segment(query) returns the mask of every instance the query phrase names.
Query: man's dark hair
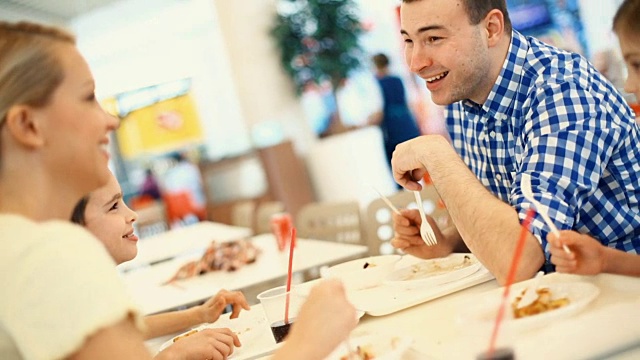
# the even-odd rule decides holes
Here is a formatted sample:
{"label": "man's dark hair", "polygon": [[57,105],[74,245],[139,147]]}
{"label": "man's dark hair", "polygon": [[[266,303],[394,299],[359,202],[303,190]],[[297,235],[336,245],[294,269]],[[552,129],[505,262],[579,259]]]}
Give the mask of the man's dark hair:
{"label": "man's dark hair", "polygon": [[[500,10],[504,16],[504,24],[506,33],[512,31],[512,25],[508,13],[506,2],[506,0],[460,0],[464,6],[471,24],[476,25],[482,21],[491,10],[496,9]],[[410,3],[422,0],[402,0],[403,3]]]}

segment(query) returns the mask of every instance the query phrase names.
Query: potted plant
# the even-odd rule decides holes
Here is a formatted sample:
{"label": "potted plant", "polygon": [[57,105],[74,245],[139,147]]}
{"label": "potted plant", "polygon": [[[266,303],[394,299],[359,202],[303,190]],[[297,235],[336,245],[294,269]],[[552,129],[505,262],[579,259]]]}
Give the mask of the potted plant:
{"label": "potted plant", "polygon": [[[358,15],[358,9],[354,0],[280,0],[275,25],[270,32],[280,51],[280,60],[283,68],[293,81],[298,95],[302,94],[305,87],[310,83],[320,85],[327,83],[331,85],[331,93],[336,104],[336,92],[352,71],[362,66],[363,52],[359,42],[359,37],[363,31]],[[346,129],[341,123],[337,105],[336,110],[332,117],[329,127],[321,136],[342,132]]]}

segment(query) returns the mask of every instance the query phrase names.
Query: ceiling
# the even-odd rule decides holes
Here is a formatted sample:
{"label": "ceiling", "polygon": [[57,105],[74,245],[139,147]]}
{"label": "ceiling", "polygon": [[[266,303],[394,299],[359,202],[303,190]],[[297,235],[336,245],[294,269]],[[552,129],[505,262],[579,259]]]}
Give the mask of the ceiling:
{"label": "ceiling", "polygon": [[50,15],[54,17],[69,20],[81,14],[120,0],[0,0],[0,4],[4,5],[8,5],[26,12],[32,12]]}

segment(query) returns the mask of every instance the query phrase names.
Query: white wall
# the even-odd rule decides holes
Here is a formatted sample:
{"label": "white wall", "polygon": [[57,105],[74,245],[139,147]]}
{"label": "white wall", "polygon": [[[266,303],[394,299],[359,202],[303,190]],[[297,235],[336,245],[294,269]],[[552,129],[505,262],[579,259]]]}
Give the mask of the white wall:
{"label": "white wall", "polygon": [[36,21],[43,23],[66,27],[67,23],[66,19],[50,14],[9,3],[0,0],[0,20],[14,22],[24,20]]}
{"label": "white wall", "polygon": [[617,48],[617,41],[612,31],[612,21],[617,9],[623,0],[579,0],[581,18],[583,22],[591,55],[603,49]]}
{"label": "white wall", "polygon": [[78,46],[89,62],[97,82],[99,97],[105,97],[129,90],[187,77],[193,79],[193,92],[205,133],[208,156],[213,159],[246,151],[250,146],[247,128],[237,94],[235,82],[229,70],[230,66],[223,38],[218,26],[217,14],[211,0],[154,0],[152,8],[147,0],[126,0],[94,11],[73,20],[71,25],[78,37]]}

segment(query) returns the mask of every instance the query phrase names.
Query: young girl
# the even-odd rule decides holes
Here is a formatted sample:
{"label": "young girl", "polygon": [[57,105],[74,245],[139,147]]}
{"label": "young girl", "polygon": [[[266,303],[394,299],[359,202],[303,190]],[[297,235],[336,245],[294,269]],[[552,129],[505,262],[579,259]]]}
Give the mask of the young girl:
{"label": "young girl", "polygon": [[[107,146],[110,132],[117,128],[118,122],[102,110],[94,95],[95,85],[89,67],[76,48],[73,36],[58,29],[30,23],[0,23],[0,235],[0,282],[3,294],[0,298],[0,359],[93,359],[151,359],[143,341],[142,322],[115,270],[113,261],[101,243],[87,231],[67,221],[75,203],[85,195],[105,185],[109,179]],[[287,341],[276,354],[275,359],[322,359],[338,345],[356,325],[355,309],[346,299],[345,290],[339,282],[331,281],[322,283],[312,290]],[[176,343],[157,355],[155,359],[224,359],[232,352],[234,344],[239,345],[235,334],[229,333],[224,348],[210,328]],[[303,339],[305,333],[314,333],[313,339]]]}
{"label": "young girl", "polygon": [[[571,273],[589,275],[597,274],[602,272],[629,275],[640,276],[640,258],[637,254],[625,252],[604,246],[598,241],[588,236],[572,231],[562,231],[559,240],[551,233],[547,239],[551,246],[551,260],[556,266],[556,271]],[[625,0],[616,13],[613,23],[613,28],[618,37],[621,49],[628,71],[628,75],[624,88],[626,92],[635,94],[636,98],[640,102],[640,21],[640,0]],[[572,250],[570,254],[565,253],[562,248],[562,244],[566,244]],[[635,232],[640,235],[640,226]],[[634,240],[640,242],[640,236]]]}
{"label": "young girl", "polygon": [[[108,252],[117,264],[132,260],[137,254],[137,243],[138,239],[134,232],[133,224],[137,218],[137,214],[124,203],[121,189],[115,176],[111,175],[107,184],[82,199],[73,210],[72,221],[84,226],[103,243]],[[230,318],[236,318],[242,309],[251,310],[243,294],[238,291],[221,290],[220,292],[200,306],[196,306],[185,310],[147,316],[144,319],[147,329],[144,337],[149,338],[170,334],[198,324],[215,322],[228,304],[234,307]]]}

